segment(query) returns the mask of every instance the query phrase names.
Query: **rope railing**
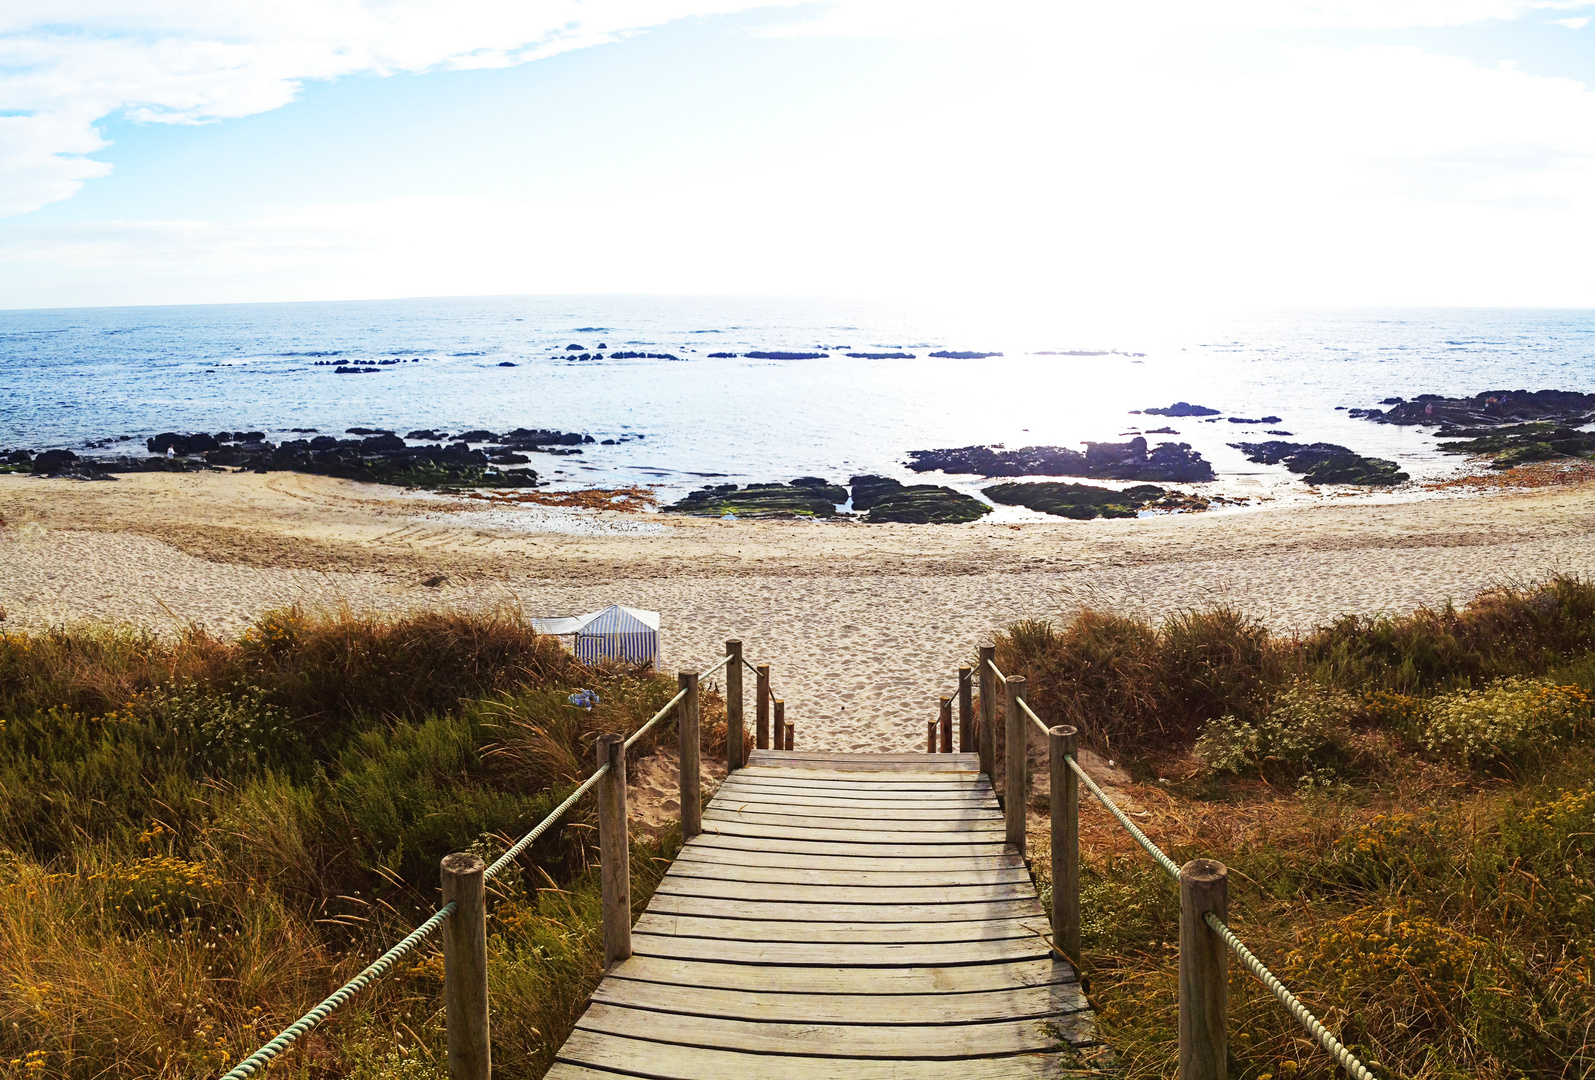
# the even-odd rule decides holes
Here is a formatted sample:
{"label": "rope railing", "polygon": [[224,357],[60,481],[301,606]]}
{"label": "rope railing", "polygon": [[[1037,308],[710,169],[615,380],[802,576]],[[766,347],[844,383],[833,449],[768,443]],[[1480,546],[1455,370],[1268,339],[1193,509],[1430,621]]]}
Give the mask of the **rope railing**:
{"label": "rope railing", "polygon": [[[353,978],[227,1072],[220,1080],[247,1080],[262,1071],[305,1034],[317,1027],[356,995],[387,975],[396,963],[442,927],[459,909],[459,902],[450,900]],[[589,791],[614,770],[613,763],[602,764],[541,821],[481,872],[481,883],[492,880],[523,853]],[[691,742],[697,739],[696,694],[697,682],[723,669],[733,658],[729,642],[727,656],[697,676],[682,675],[682,688],[644,724],[621,744],[620,760],[623,766],[625,752],[690,698]],[[609,950],[608,939],[611,904],[606,899],[606,954]],[[697,784],[697,761],[691,761],[691,783]],[[626,907],[626,937],[629,943],[629,901]],[[684,834],[687,830],[687,816],[684,799]],[[686,785],[686,764],[684,760],[684,789]]]}
{"label": "rope railing", "polygon": [[1078,764],[1072,756],[1065,755],[1064,761],[1086,786],[1090,792],[1171,877],[1178,881],[1180,874],[1180,867],[1138,828],[1128,817]]}
{"label": "rope railing", "polygon": [[1044,724],[1024,699],[1020,699],[1019,702],[1020,709],[1031,719],[1044,737],[1046,736],[1050,729],[1048,725]]}

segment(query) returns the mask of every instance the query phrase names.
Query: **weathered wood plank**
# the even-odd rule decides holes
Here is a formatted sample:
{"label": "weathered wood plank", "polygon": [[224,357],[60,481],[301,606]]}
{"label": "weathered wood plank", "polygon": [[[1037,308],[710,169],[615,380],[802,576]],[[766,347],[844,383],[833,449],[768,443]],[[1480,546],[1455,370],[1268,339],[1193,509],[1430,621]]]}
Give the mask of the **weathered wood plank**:
{"label": "weathered wood plank", "polygon": [[966,753],[948,753],[928,761],[924,755],[912,751],[873,753],[859,753],[819,750],[769,750],[755,752],[749,763],[769,767],[780,767],[798,769],[818,767],[851,771],[870,771],[872,767],[884,765],[908,765],[919,771],[935,771],[940,768],[978,770],[978,755]]}
{"label": "weathered wood plank", "polygon": [[711,846],[696,838],[677,853],[676,863],[708,862],[721,865],[760,866],[800,869],[804,868],[846,870],[958,871],[1024,868],[1023,861],[1016,854],[1004,853],[983,856],[943,857],[850,856],[830,854],[808,854],[797,852],[731,849]]}
{"label": "weathered wood plank", "polygon": [[811,789],[778,788],[729,783],[722,785],[718,799],[775,804],[826,806],[848,806],[872,809],[898,809],[907,806],[922,806],[936,808],[998,808],[994,796],[977,796],[965,792],[946,793],[916,792],[893,795],[881,793],[882,798],[868,792],[861,798],[815,792]]}
{"label": "weathered wood plank", "polygon": [[[739,769],[739,777],[746,780],[772,781],[784,779],[794,782],[842,784],[875,784],[935,788],[986,782],[984,776],[976,772],[947,769],[920,769],[904,765],[868,772],[849,770],[771,768],[752,762],[744,771]],[[942,754],[932,758],[922,754],[922,760],[942,760]]]}
{"label": "weathered wood plank", "polygon": [[774,901],[797,904],[892,905],[986,902],[1035,898],[1035,890],[1028,884],[912,886],[908,887],[853,887],[819,886],[733,881],[667,875],[660,882],[656,894],[697,896],[721,899]]}
{"label": "weathered wood plank", "polygon": [[[880,968],[872,972],[869,994],[920,994],[935,999],[942,995],[1006,990],[1018,987],[1077,983],[1076,975],[1068,962],[1054,958],[962,967]],[[693,987],[716,988],[739,992],[772,992],[768,969],[762,966],[635,956],[612,968],[610,977]],[[854,992],[858,985],[859,969],[815,966],[781,969],[780,992],[834,995]],[[857,999],[868,1007],[865,997]]]}
{"label": "weathered wood plank", "polygon": [[[984,1060],[925,1061],[909,1058],[864,1060],[840,1058],[779,1056],[669,1045],[578,1028],[560,1050],[557,1060],[563,1064],[626,1070],[626,1076],[645,1076],[653,1080],[694,1080],[754,1078],[761,1080],[988,1080],[1039,1080],[1058,1076],[1059,1054],[1037,1053]],[[546,1075],[561,1080],[553,1070]]]}
{"label": "weathered wood plank", "polygon": [[1038,937],[959,942],[868,944],[861,943],[741,941],[641,934],[633,934],[633,953],[637,955],[686,960],[719,960],[736,963],[772,965],[767,975],[771,989],[780,989],[783,966],[828,965],[865,969],[851,992],[869,992],[868,969],[890,966],[949,967],[1047,958],[1051,948]]}
{"label": "weathered wood plank", "polygon": [[704,821],[760,824],[790,829],[860,830],[875,832],[907,832],[920,835],[942,833],[980,833],[995,832],[1001,835],[1004,827],[1002,818],[979,813],[948,820],[929,819],[904,821],[871,817],[814,818],[798,814],[784,814],[728,809],[712,803],[710,809],[704,812]]}
{"label": "weathered wood plank", "polygon": [[[765,899],[730,899],[657,892],[647,910],[664,913],[755,920],[784,920],[816,923],[887,922],[907,922],[927,918],[927,906],[915,903],[879,904],[839,903],[801,904]],[[1009,918],[1045,918],[1038,899],[1032,894],[1016,899],[941,904],[935,908],[936,919],[944,921],[980,921]]]}
{"label": "weathered wood plank", "polygon": [[902,838],[890,841],[874,843],[790,838],[786,836],[772,836],[760,831],[750,831],[749,835],[737,835],[731,832],[702,834],[691,841],[694,846],[740,852],[759,851],[817,856],[836,855],[863,857],[916,858],[965,858],[1009,855],[1003,843],[988,841],[960,844],[921,844],[901,842]]}
{"label": "weathered wood plank", "polygon": [[671,1044],[710,1047],[726,1050],[789,1055],[800,1048],[840,1057],[952,1060],[1049,1051],[1057,1047],[1056,1039],[1037,1020],[1007,1020],[972,1024],[904,1027],[879,1025],[801,1025],[785,1023],[766,1023],[655,1012],[594,1002],[578,1022],[578,1029]]}
{"label": "weathered wood plank", "polygon": [[863,808],[848,806],[830,806],[808,802],[770,803],[738,796],[721,794],[711,805],[711,811],[727,814],[801,817],[814,819],[875,822],[888,821],[958,821],[987,823],[1003,821],[1001,812],[994,807],[974,806],[941,806],[910,803],[887,807]]}
{"label": "weathered wood plank", "polygon": [[888,844],[911,841],[920,846],[939,844],[959,846],[998,843],[1000,851],[1003,832],[979,829],[949,830],[912,830],[825,828],[766,822],[737,820],[723,816],[710,819],[706,814],[704,824],[705,832],[725,836],[744,836],[783,840],[854,843],[859,844]]}
{"label": "weathered wood plank", "polygon": [[593,994],[594,1002],[666,1012],[755,1021],[812,1024],[856,1024],[865,1012],[869,1023],[885,1025],[956,1024],[1058,1017],[1088,1008],[1087,1000],[1076,982],[934,997],[917,994],[871,995],[862,1011],[858,995],[767,993],[678,986],[610,977]]}
{"label": "weathered wood plank", "polygon": [[959,872],[900,870],[842,870],[807,868],[790,868],[748,865],[730,865],[723,862],[706,862],[676,859],[669,872],[672,876],[816,886],[866,886],[889,887],[996,884],[1030,884],[1029,873],[1022,868],[979,870],[967,870]]}
{"label": "weathered wood plank", "polygon": [[832,923],[817,927],[816,923],[787,920],[753,920],[665,914],[649,910],[633,926],[634,932],[676,936],[741,940],[847,943],[911,943],[995,940],[1036,936],[1037,930],[1044,930],[1033,917],[975,921],[938,921],[903,923]]}

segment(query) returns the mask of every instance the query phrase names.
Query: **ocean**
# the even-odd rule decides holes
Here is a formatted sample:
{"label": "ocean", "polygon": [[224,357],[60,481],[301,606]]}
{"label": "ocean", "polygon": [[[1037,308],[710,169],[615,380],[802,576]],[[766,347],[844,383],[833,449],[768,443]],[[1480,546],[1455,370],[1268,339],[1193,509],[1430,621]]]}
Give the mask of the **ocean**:
{"label": "ocean", "polygon": [[[1279,466],[1254,465],[1228,443],[1272,438],[1264,429],[1289,431],[1294,442],[1328,441],[1396,461],[1418,481],[1454,474],[1462,462],[1437,451],[1430,433],[1350,418],[1346,409],[1375,406],[1385,397],[1550,388],[1595,392],[1595,310],[1289,310],[1183,320],[1148,317],[1087,329],[1033,314],[1018,320],[898,306],[797,299],[646,297],[477,297],[354,302],[0,311],[0,448],[84,448],[92,440],[172,431],[263,430],[274,442],[300,427],[338,435],[351,427],[440,430],[550,428],[593,435],[581,456],[533,458],[542,478],[561,488],[653,484],[665,498],[704,484],[879,473],[908,481],[907,451],[978,444],[1070,446],[1167,426],[1179,433],[1147,438],[1191,443],[1219,472],[1209,490],[1272,499],[1308,497],[1306,487]],[[1131,411],[1183,400],[1221,410],[1218,422],[1133,415]],[[747,352],[821,352],[806,359],[748,359]],[[936,350],[1001,353],[978,359],[931,357]],[[367,374],[337,374],[337,368],[395,359]],[[974,491],[979,478],[919,476]],[[1267,425],[1230,423],[1231,418],[1280,417]],[[910,353],[912,358],[864,358],[848,353]]]}

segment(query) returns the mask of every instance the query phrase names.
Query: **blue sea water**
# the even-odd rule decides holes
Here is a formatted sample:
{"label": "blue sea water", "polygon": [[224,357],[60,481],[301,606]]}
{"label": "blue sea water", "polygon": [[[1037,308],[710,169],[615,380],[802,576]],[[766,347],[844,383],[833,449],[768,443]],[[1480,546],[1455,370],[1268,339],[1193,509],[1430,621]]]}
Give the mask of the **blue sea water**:
{"label": "blue sea water", "polygon": [[[1041,316],[1017,322],[941,311],[815,300],[654,297],[478,297],[359,302],[0,311],[0,448],[72,448],[99,438],[173,431],[264,430],[274,441],[298,427],[340,434],[350,427],[465,429],[553,428],[605,437],[644,436],[615,446],[588,445],[580,457],[534,459],[533,467],[561,487],[654,482],[667,493],[725,479],[747,482],[874,472],[909,478],[903,463],[908,450],[973,444],[1072,445],[1167,425],[1179,433],[1148,438],[1189,442],[1216,466],[1225,484],[1291,485],[1283,468],[1251,464],[1227,443],[1265,439],[1264,426],[1397,460],[1417,478],[1445,475],[1458,467],[1425,432],[1353,420],[1338,407],[1369,407],[1388,396],[1550,388],[1595,391],[1595,311],[1525,309],[1286,311],[1184,321],[1127,319],[1110,328],[1051,325]],[[1217,424],[1129,414],[1178,399],[1223,410]],[[787,361],[710,356],[758,350],[823,352],[823,358]],[[364,375],[335,375],[335,364],[399,358],[408,361]],[[927,354],[942,349],[1002,352],[985,360],[935,359]],[[846,353],[904,351],[914,359],[859,359]],[[612,359],[615,350],[668,354],[676,359]],[[1281,417],[1270,425],[1231,424],[1225,417]]]}

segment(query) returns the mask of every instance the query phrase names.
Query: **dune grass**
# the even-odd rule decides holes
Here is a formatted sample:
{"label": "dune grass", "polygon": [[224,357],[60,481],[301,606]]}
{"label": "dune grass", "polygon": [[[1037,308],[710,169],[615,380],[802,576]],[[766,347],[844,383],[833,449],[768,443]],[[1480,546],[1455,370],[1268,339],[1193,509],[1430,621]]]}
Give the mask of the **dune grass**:
{"label": "dune grass", "polygon": [[[1310,634],[1278,638],[1229,610],[1189,613],[1160,625],[1090,613],[1066,627],[1022,623],[999,641],[999,666],[1028,676],[1031,697],[1047,722],[1072,723],[1133,776],[1117,793],[1175,861],[1214,857],[1230,866],[1231,924],[1241,937],[1381,1077],[1595,1077],[1595,695],[1595,583],[1559,576],[1539,585],[1491,590],[1467,605],[1385,618],[1345,618]],[[1121,829],[1088,800],[1082,808],[1083,964],[1104,1036],[1127,1077],[1172,1076],[1177,1036],[1177,889]],[[1230,1075],[1254,1080],[1330,1076],[1333,1063],[1265,989],[1236,963],[1230,977]],[[1044,892],[1050,889],[1050,867],[1036,867]]]}
{"label": "dune grass", "polygon": [[[391,621],[274,611],[231,642],[194,631],[176,640],[117,630],[0,635],[0,1016],[0,1077],[215,1077],[320,999],[436,907],[438,862],[449,851],[475,850],[491,858],[549,812],[590,769],[597,733],[634,731],[675,692],[674,681],[650,672],[587,669],[513,615],[425,615]],[[495,1072],[504,1077],[541,1077],[600,975],[602,949],[591,807],[580,803],[492,888],[491,975],[496,1003]],[[442,1077],[441,958],[431,952],[355,1001],[273,1070],[300,1077]],[[640,912],[677,842],[670,835],[635,842],[634,899]],[[569,705],[570,692],[595,688],[603,701],[590,711]],[[659,731],[633,749],[649,754]]]}

